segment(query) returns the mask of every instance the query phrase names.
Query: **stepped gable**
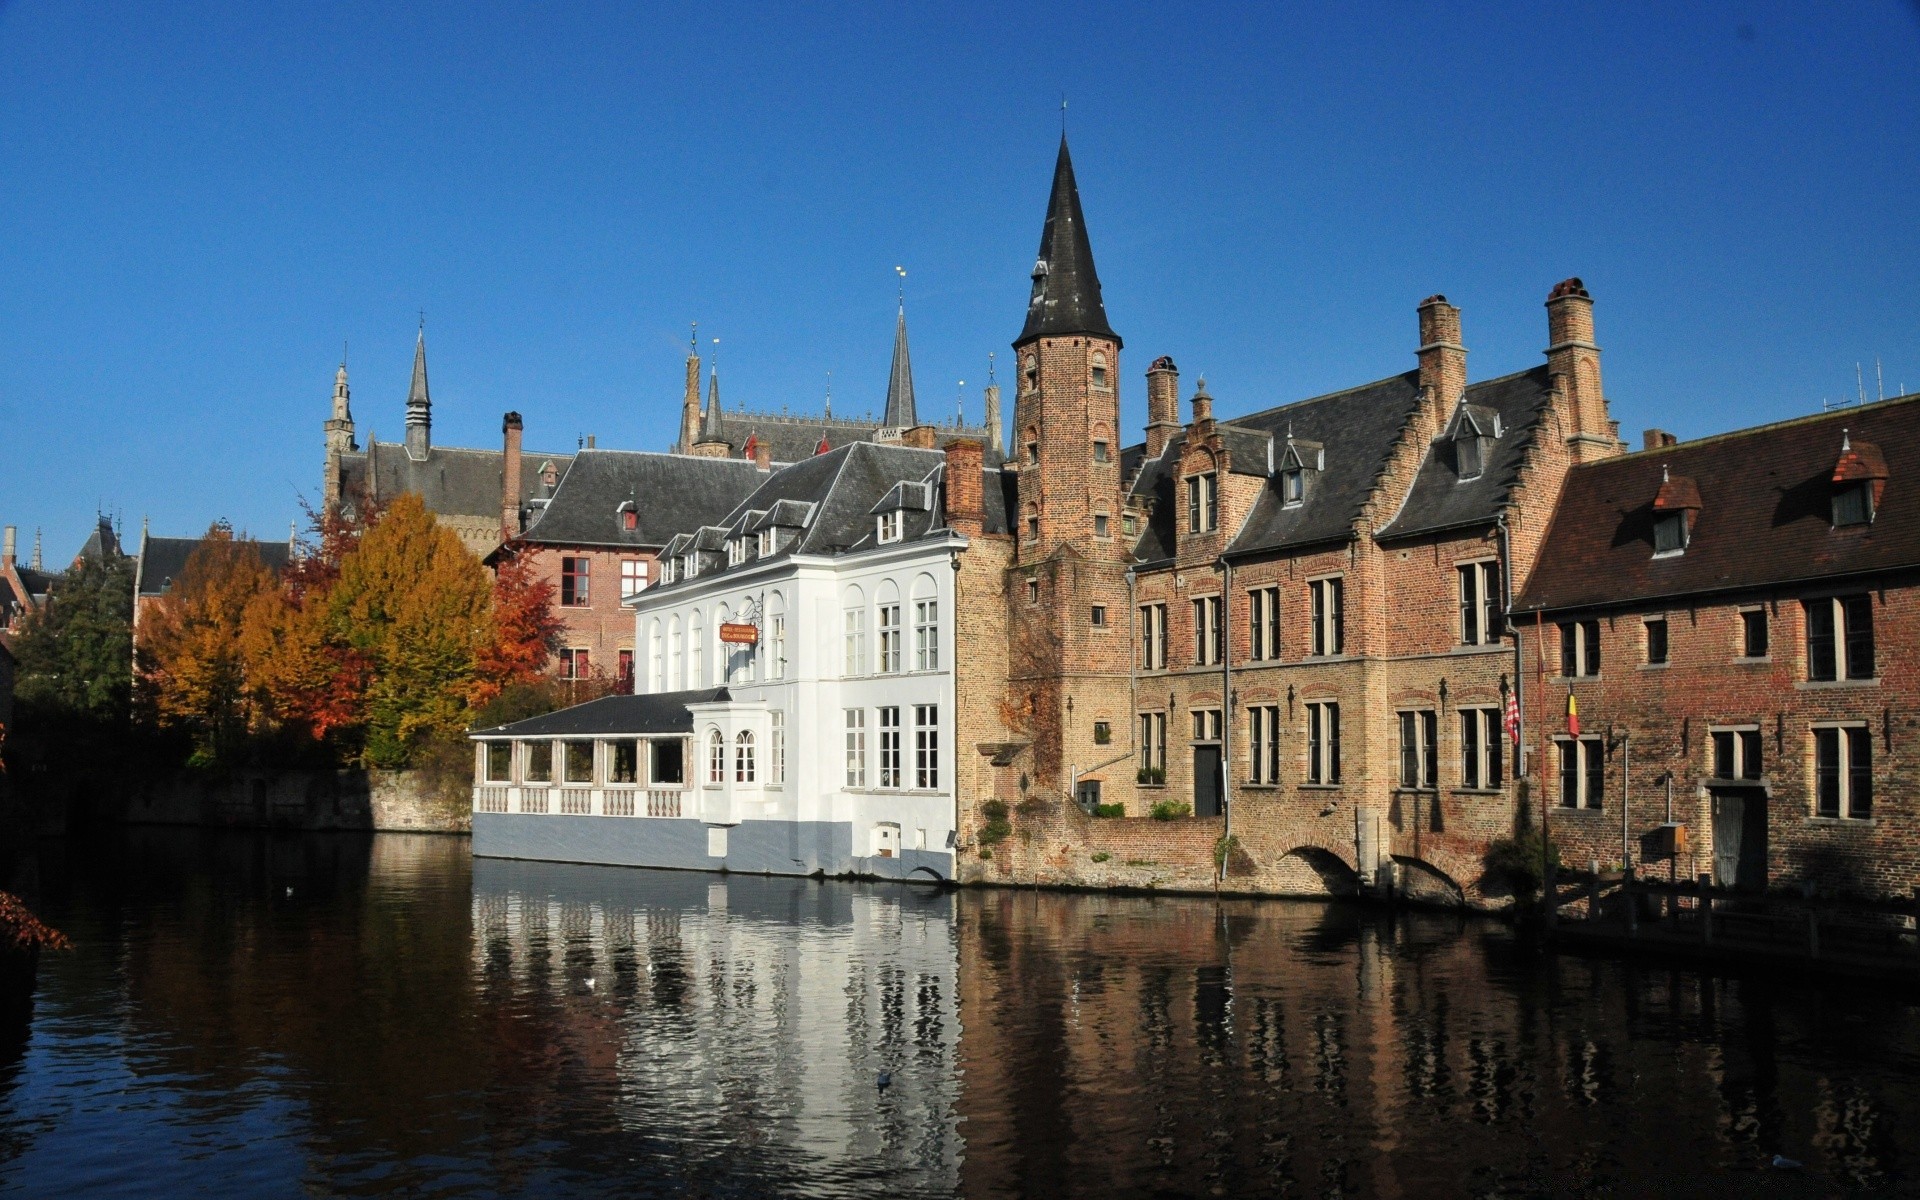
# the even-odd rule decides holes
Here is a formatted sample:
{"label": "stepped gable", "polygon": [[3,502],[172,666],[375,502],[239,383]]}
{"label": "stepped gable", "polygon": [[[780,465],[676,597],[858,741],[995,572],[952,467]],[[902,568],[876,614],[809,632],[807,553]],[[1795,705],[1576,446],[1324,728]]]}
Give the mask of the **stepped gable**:
{"label": "stepped gable", "polygon": [[[1576,466],[1569,473],[1535,568],[1514,608],[1519,612],[1620,604],[1915,568],[1920,557],[1920,393]],[[1870,523],[1835,526],[1834,492],[1853,479],[1836,479],[1848,443],[1875,446],[1884,458],[1886,480]],[[1689,479],[1697,489],[1700,505],[1683,552],[1654,558],[1654,502],[1667,479]]]}
{"label": "stepped gable", "polygon": [[[577,452],[555,491],[519,540],[529,543],[575,546],[641,547],[663,545],[677,534],[691,532],[721,519],[767,478],[748,460],[629,451],[586,449]],[[631,501],[637,516],[636,529],[624,528],[621,508]]]}
{"label": "stepped gable", "polygon": [[[1400,512],[1380,531],[1382,540],[1491,523],[1508,504],[1522,466],[1552,402],[1547,365],[1532,369],[1468,386],[1465,393],[1467,413],[1456,413],[1439,440],[1428,451]],[[1489,417],[1498,419],[1500,434],[1490,442],[1478,477],[1462,478],[1451,439],[1463,417],[1470,417],[1486,432]]]}

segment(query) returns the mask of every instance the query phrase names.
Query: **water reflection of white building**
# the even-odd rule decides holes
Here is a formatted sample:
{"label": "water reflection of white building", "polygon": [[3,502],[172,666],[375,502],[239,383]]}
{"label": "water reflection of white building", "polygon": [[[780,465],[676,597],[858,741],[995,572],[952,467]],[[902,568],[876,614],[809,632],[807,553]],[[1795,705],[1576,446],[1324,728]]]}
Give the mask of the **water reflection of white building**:
{"label": "water reflection of white building", "polygon": [[788,878],[703,875],[478,858],[473,865],[473,967],[480,986],[547,999],[562,1013],[574,1012],[612,1041],[601,1050],[617,1076],[617,1120],[621,1127],[680,1142],[689,1149],[746,1154],[759,1177],[840,1194],[951,1194],[959,1184],[957,951],[950,892]]}

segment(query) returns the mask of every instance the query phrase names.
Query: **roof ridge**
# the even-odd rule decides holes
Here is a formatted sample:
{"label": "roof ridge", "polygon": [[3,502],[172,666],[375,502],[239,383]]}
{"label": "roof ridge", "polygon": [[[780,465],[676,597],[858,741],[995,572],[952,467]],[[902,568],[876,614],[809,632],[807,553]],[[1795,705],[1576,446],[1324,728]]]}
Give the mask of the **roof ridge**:
{"label": "roof ridge", "polygon": [[1920,401],[1920,391],[1863,404],[1855,404],[1840,408],[1709,435],[1667,446],[1630,451],[1580,466],[1591,467],[1654,455],[1668,455],[1730,440],[1796,426],[1842,418],[1847,415],[1912,403]]}

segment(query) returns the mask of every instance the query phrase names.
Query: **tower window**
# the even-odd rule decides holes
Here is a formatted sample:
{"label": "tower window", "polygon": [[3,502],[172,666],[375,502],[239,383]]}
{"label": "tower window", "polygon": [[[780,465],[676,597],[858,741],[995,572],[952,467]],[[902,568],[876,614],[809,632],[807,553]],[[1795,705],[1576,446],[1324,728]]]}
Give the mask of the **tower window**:
{"label": "tower window", "polygon": [[1093,462],[1107,464],[1110,460],[1109,442],[1102,440],[1095,440],[1093,444]]}
{"label": "tower window", "polygon": [[1094,533],[1097,538],[1105,539],[1111,537],[1110,526],[1110,515],[1105,513],[1095,513],[1094,518]]}
{"label": "tower window", "polygon": [[1104,354],[1096,352],[1092,357],[1091,368],[1091,384],[1097,388],[1104,388],[1108,386],[1108,376],[1106,359]]}
{"label": "tower window", "polygon": [[1038,370],[1037,359],[1029,354],[1025,359],[1023,365],[1023,371],[1026,385],[1029,391],[1037,388],[1038,380]]}

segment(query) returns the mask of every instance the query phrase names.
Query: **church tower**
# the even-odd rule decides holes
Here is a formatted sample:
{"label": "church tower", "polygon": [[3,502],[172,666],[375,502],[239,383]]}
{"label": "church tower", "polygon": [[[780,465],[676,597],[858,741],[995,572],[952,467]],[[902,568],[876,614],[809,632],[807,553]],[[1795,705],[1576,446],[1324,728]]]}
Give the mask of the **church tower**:
{"label": "church tower", "polygon": [[340,455],[358,450],[350,407],[350,396],[346,364],[344,357],[336,373],[332,402],[331,417],[323,423],[326,451],[323,478],[323,503],[329,507],[339,499]]}
{"label": "church tower", "polygon": [[417,462],[426,461],[430,455],[431,404],[429,395],[424,345],[424,323],[418,336],[405,418],[405,448],[410,459]]}
{"label": "church tower", "polygon": [[697,326],[691,339],[686,364],[685,381],[680,431],[676,452],[684,454],[691,453],[700,436],[701,420],[700,391],[700,370],[701,362],[697,352]]}
{"label": "church tower", "polygon": [[710,376],[707,406],[702,416],[699,433],[692,447],[693,455],[707,457],[733,457],[733,447],[727,437],[723,422],[716,364]]}

